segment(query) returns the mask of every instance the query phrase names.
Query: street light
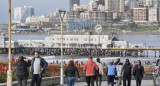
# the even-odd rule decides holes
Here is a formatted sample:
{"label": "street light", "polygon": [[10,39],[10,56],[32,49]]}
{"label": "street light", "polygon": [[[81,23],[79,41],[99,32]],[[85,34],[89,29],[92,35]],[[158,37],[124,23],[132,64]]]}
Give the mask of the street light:
{"label": "street light", "polygon": [[60,85],[64,86],[62,85],[64,85],[63,74],[63,57],[62,59],[63,55],[63,19],[65,15],[66,11],[62,10],[59,10],[59,14],[61,25],[61,72],[60,81]]}
{"label": "street light", "polygon": [[8,52],[9,52],[8,55],[8,64],[9,68],[7,72],[7,86],[12,86],[12,76],[11,63],[11,0],[7,0],[9,1],[9,19],[8,30],[9,34],[7,35],[9,35],[9,39]]}

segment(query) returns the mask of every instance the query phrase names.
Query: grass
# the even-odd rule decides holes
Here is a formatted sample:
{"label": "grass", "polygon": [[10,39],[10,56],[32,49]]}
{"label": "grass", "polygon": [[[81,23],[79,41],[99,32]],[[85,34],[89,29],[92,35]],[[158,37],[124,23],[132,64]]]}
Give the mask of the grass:
{"label": "grass", "polygon": [[139,25],[138,28],[130,28],[129,26],[125,25],[121,26],[112,26],[112,29],[111,26],[106,27],[102,27],[105,28],[102,30],[109,31],[113,31],[111,30],[117,31],[126,30],[139,31],[155,31],[159,30],[160,26],[149,26],[143,25]]}

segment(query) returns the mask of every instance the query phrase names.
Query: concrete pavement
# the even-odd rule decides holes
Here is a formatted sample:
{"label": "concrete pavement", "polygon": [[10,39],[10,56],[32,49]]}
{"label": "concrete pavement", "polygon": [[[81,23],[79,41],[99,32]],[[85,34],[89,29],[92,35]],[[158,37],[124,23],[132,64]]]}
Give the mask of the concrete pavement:
{"label": "concrete pavement", "polygon": [[[153,80],[142,80],[142,85],[141,86],[153,86]],[[77,82],[75,83],[75,86],[85,86],[85,82]],[[136,81],[134,80],[131,81],[131,86],[136,86]],[[101,86],[107,86],[107,81],[103,81]],[[123,86],[122,84],[121,86]],[[95,84],[97,84],[95,83]],[[66,86],[67,86],[67,85]],[[96,86],[96,85],[95,85]],[[115,86],[116,86],[116,85]]]}

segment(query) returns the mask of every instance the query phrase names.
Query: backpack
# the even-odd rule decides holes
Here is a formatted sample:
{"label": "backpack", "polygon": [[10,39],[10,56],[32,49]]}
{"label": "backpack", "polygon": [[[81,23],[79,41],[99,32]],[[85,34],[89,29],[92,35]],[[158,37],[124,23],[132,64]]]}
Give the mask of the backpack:
{"label": "backpack", "polygon": [[[94,69],[94,74],[95,76],[99,76],[99,66],[97,71],[95,67]],[[97,64],[97,66],[98,66],[98,65]]]}
{"label": "backpack", "polygon": [[95,76],[99,76],[99,68],[97,71],[94,67],[94,74]]}

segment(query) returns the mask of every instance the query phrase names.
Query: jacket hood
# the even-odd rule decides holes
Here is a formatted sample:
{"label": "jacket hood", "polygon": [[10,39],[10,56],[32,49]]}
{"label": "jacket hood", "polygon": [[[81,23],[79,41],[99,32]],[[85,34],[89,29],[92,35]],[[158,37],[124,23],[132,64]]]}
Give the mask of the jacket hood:
{"label": "jacket hood", "polygon": [[91,60],[90,60],[86,63],[92,65],[95,63]]}
{"label": "jacket hood", "polygon": [[103,63],[96,62],[97,65],[99,65]]}

